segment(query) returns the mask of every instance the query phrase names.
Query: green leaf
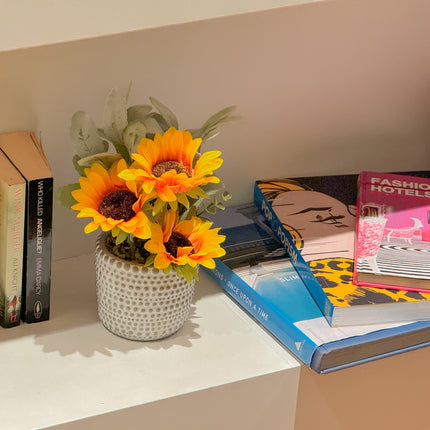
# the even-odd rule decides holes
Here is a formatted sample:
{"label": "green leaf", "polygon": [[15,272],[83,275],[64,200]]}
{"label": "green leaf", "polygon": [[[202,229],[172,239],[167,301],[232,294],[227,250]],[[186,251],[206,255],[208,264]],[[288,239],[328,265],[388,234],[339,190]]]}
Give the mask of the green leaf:
{"label": "green leaf", "polygon": [[224,185],[221,180],[219,183],[209,183],[201,187],[206,194],[210,196],[214,195],[221,191],[223,188],[224,190]]}
{"label": "green leaf", "polygon": [[80,184],[78,183],[74,183],[64,186],[60,187],[56,190],[55,195],[55,199],[63,206],[69,208],[75,204],[78,202],[73,198],[71,192],[80,188]]}
{"label": "green leaf", "polygon": [[163,269],[163,271],[166,275],[167,274],[172,270],[172,266],[170,263],[170,265]]}
{"label": "green leaf", "polygon": [[146,259],[145,264],[144,262],[144,267],[148,267],[152,265],[155,259],[156,255],[154,254],[150,254]]}
{"label": "green leaf", "polygon": [[200,129],[202,141],[207,141],[217,136],[220,132],[216,129],[222,124],[228,122],[235,121],[241,118],[230,114],[236,109],[236,106],[229,106],[219,111],[210,117],[203,125]]}
{"label": "green leaf", "polygon": [[167,131],[169,127],[169,125],[166,121],[162,115],[156,112],[152,112],[147,116],[147,120],[152,119],[156,122],[162,131],[163,132]]}
{"label": "green leaf", "polygon": [[188,130],[191,134],[193,138],[193,139],[200,138],[201,138],[202,135],[201,130],[202,129],[188,129]]}
{"label": "green leaf", "polygon": [[154,113],[154,114],[159,116],[165,125],[165,129],[162,128],[159,122],[155,119],[154,115],[149,115],[145,118],[142,121],[145,126],[147,130],[146,138],[153,138],[153,136],[157,133],[163,134],[168,128],[167,123],[166,125],[164,119],[163,120],[160,114]]}
{"label": "green leaf", "polygon": [[138,120],[143,121],[146,117],[152,110],[152,106],[150,105],[133,105],[135,106],[130,106],[127,110],[127,119],[129,123]]}
{"label": "green leaf", "polygon": [[174,269],[178,275],[184,277],[188,282],[192,282],[193,278],[197,280],[198,282],[198,272],[196,267],[194,268],[187,264],[188,265],[178,266],[180,265],[175,265]]}
{"label": "green leaf", "polygon": [[216,137],[220,134],[220,131],[215,131],[215,130],[203,135],[202,140],[206,142]]}
{"label": "green leaf", "polygon": [[141,212],[142,210],[148,217],[151,222],[155,221],[152,213],[154,206],[153,200],[152,200],[150,201],[145,202],[141,208]]}
{"label": "green leaf", "polygon": [[169,205],[172,210],[176,212],[178,209],[178,204],[177,200],[176,200],[169,202]]}
{"label": "green leaf", "polygon": [[222,198],[224,201],[228,201],[228,200],[232,199],[232,195],[227,191],[224,191],[223,195],[222,193]]}
{"label": "green leaf", "polygon": [[179,275],[177,276],[185,277],[183,273],[182,266],[176,265],[174,267],[175,272]]}
{"label": "green leaf", "polygon": [[114,142],[113,144],[117,153],[125,160],[128,165],[130,165],[132,160],[128,151],[125,145],[118,143]]}
{"label": "green leaf", "polygon": [[90,167],[94,162],[98,162],[103,165],[106,169],[109,169],[115,161],[121,159],[121,155],[117,154],[113,154],[108,152],[104,152],[104,153],[95,154],[81,159],[77,161],[78,165],[84,167]]}
{"label": "green leaf", "polygon": [[204,129],[208,130],[213,128],[224,122],[229,121],[240,118],[230,115],[235,109],[236,111],[236,106],[230,106],[225,108],[224,108],[214,114],[205,122],[201,128],[201,130],[205,130]]}
{"label": "green leaf", "polygon": [[97,130],[100,137],[107,145],[112,144],[113,146],[113,143],[108,137],[105,133],[103,129],[99,128]]}
{"label": "green leaf", "polygon": [[75,169],[78,173],[81,176],[85,176],[85,172],[84,167],[80,166],[79,163],[80,158],[79,155],[76,154],[73,158],[72,161]]}
{"label": "green leaf", "polygon": [[201,197],[203,198],[207,198],[211,197],[209,195],[205,193],[203,189],[199,187],[195,187],[187,192],[188,195],[192,198],[197,198]]}
{"label": "green leaf", "polygon": [[214,214],[216,213],[216,207],[214,203],[210,203],[205,209],[208,213],[213,215]]}
{"label": "green leaf", "polygon": [[159,198],[158,197],[154,204],[152,211],[152,213],[154,216],[158,214],[163,208],[165,204],[165,202]]}
{"label": "green leaf", "polygon": [[151,102],[154,106],[160,113],[168,125],[171,127],[179,128],[178,123],[178,121],[174,113],[166,106],[153,97],[149,97]]}
{"label": "green leaf", "polygon": [[127,96],[122,93],[117,88],[113,88],[108,95],[105,102],[103,116],[104,132],[108,139],[114,142],[121,143],[122,134],[127,125]]}
{"label": "green leaf", "polygon": [[123,231],[124,230],[119,230],[119,232],[115,239],[115,244],[118,245],[125,241],[129,235],[129,234]]}
{"label": "green leaf", "polygon": [[137,152],[137,148],[142,138],[145,138],[147,130],[145,125],[140,121],[136,120],[129,123],[124,130],[123,134],[123,138],[124,146],[128,149],[129,154]]}
{"label": "green leaf", "polygon": [[117,153],[121,155],[127,163],[129,166],[131,163],[131,158],[129,153],[126,147],[123,143],[112,140],[106,136],[105,132],[101,129],[98,129],[99,135],[104,142],[108,145],[111,144],[114,148]]}
{"label": "green leaf", "polygon": [[70,136],[74,144],[76,152],[80,159],[96,153],[105,152],[107,149],[107,144],[103,142],[99,135],[96,127],[89,115],[82,111],[78,111],[72,117],[70,129]]}
{"label": "green leaf", "polygon": [[223,203],[218,201],[215,201],[215,207],[220,210],[225,210],[225,207]]}
{"label": "green leaf", "polygon": [[178,202],[183,205],[186,209],[188,209],[190,205],[186,193],[180,193],[176,195]]}
{"label": "green leaf", "polygon": [[190,219],[197,214],[197,210],[195,206],[191,206],[190,208],[183,213],[180,217],[180,221],[187,220],[185,219]]}

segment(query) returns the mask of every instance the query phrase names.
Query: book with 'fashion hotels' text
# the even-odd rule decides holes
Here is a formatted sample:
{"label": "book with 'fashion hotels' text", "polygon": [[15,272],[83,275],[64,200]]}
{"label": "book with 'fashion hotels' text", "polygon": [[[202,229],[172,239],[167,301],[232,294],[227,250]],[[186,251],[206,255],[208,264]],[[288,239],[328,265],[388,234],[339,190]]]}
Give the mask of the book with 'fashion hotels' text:
{"label": "book with 'fashion hotels' text", "polygon": [[430,179],[412,176],[374,172],[361,172],[359,179],[357,228],[354,281],[357,285],[415,291],[430,292]]}

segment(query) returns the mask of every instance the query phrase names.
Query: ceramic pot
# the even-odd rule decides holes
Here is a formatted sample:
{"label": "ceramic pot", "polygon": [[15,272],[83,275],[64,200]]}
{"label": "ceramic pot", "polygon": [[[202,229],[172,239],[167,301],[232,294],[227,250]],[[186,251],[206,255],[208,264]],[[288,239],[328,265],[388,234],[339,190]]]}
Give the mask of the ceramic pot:
{"label": "ceramic pot", "polygon": [[96,283],[98,315],[103,325],[114,334],[127,339],[141,341],[148,341],[161,339],[171,335],[180,329],[188,318],[195,287],[195,281],[189,282],[172,270],[167,274],[160,270],[124,260],[110,253],[106,247],[106,235],[101,235],[97,241],[96,246]]}

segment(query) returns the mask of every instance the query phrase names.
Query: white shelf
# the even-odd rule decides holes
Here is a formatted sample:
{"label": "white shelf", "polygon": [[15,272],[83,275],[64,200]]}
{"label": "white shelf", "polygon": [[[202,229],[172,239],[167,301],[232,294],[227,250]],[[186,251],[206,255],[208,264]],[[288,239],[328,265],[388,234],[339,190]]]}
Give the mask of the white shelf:
{"label": "white shelf", "polygon": [[[44,428],[80,420],[77,429],[88,420],[95,429],[98,420],[108,420],[103,424],[105,429],[114,428],[112,414],[144,406],[146,416],[153,406],[168,399],[187,399],[192,403],[204,397],[204,393],[220,386],[219,399],[228,399],[236,405],[227,422],[244,423],[240,413],[247,409],[249,417],[255,419],[261,412],[270,413],[276,428],[293,428],[300,365],[286,351],[226,296],[219,286],[203,272],[197,287],[190,318],[178,333],[162,341],[145,343],[124,340],[108,332],[97,319],[94,280],[93,259],[91,255],[57,261],[53,266],[52,299],[52,316],[50,321],[36,324],[24,324],[16,328],[2,331],[0,350],[4,372],[2,378],[3,399],[2,410],[9,412],[2,417],[2,428],[23,430]],[[205,425],[205,429],[217,428],[227,419],[220,414]],[[196,422],[208,420],[202,408],[193,412]],[[268,406],[258,395],[263,391],[266,400],[274,396],[274,402]],[[282,396],[283,408],[278,408],[278,396]],[[171,416],[170,421],[177,424],[178,417]],[[217,390],[212,395],[218,397]]]}
{"label": "white shelf", "polygon": [[[41,134],[58,186],[76,180],[70,161],[72,154],[67,138],[71,114],[82,108],[99,120],[104,96],[112,86],[126,87],[133,80],[133,103],[145,102],[147,96],[154,95],[174,110],[186,127],[200,125],[210,113],[229,104],[237,104],[244,121],[229,128],[209,149],[221,149],[226,160],[220,174],[238,204],[252,199],[252,183],[257,178],[344,173],[366,170],[416,170],[428,168],[428,71],[430,67],[428,52],[430,4],[419,0],[404,2],[363,0],[359,2],[283,0],[186,1],[110,0],[3,0],[0,20],[1,95],[0,130],[32,129]],[[405,392],[415,392],[414,421],[426,423],[426,379],[421,375],[430,355],[428,348],[347,369],[330,375],[317,375],[305,367],[297,402],[298,364],[268,335],[223,294],[214,282],[203,274],[194,305],[194,313],[184,329],[168,340],[147,344],[128,342],[106,332],[96,318],[92,258],[84,256],[55,262],[53,269],[52,318],[49,322],[0,331],[3,387],[1,428],[15,430],[50,427],[63,430],[114,429],[125,427],[164,430],[174,422],[177,429],[292,429],[297,401],[296,430],[307,430],[314,427],[357,430],[371,422],[378,428],[406,428],[410,423],[409,409],[388,419],[385,411]],[[54,223],[54,253],[59,258],[90,252],[95,237],[85,237],[75,215],[56,207]],[[366,413],[352,423],[359,402]],[[375,412],[374,404],[382,401],[382,407]],[[285,7],[297,3],[313,3],[295,7]]]}
{"label": "white shelf", "polygon": [[0,51],[7,51],[66,42],[115,34],[215,18],[232,15],[271,9],[295,4],[311,2],[316,0],[220,0],[216,1],[200,0],[189,0],[185,1],[167,0],[154,1],[142,0],[124,0],[119,2],[115,0],[40,0],[36,2],[32,0],[22,0],[18,2],[13,0],[3,0],[2,5],[2,12],[0,16]]}

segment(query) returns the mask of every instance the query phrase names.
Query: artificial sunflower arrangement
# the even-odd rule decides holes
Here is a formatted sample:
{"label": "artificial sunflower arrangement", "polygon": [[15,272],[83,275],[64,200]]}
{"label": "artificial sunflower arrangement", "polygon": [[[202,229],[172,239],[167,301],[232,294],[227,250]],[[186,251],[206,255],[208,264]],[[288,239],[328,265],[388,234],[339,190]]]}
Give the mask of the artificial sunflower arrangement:
{"label": "artificial sunflower arrangement", "polygon": [[170,109],[154,98],[150,97],[150,104],[128,106],[128,92],[124,94],[114,88],[107,97],[104,109],[104,128],[98,128],[87,113],[78,110],[72,117],[70,133],[76,152],[72,162],[79,175],[79,182],[60,188],[57,196],[63,204],[77,211],[77,217],[90,219],[83,231],[90,233],[100,229],[107,234],[106,245],[110,252],[121,258],[168,272],[174,270],[190,282],[198,277],[198,264],[210,268],[215,267],[214,258],[222,256],[225,252],[220,245],[225,239],[204,215],[224,208],[224,202],[231,198],[220,180],[214,173],[223,163],[220,151],[202,151],[202,143],[218,135],[218,125],[238,118],[232,114],[236,107],[228,107],[211,116],[200,128],[187,130],[180,128],[176,117]]}

